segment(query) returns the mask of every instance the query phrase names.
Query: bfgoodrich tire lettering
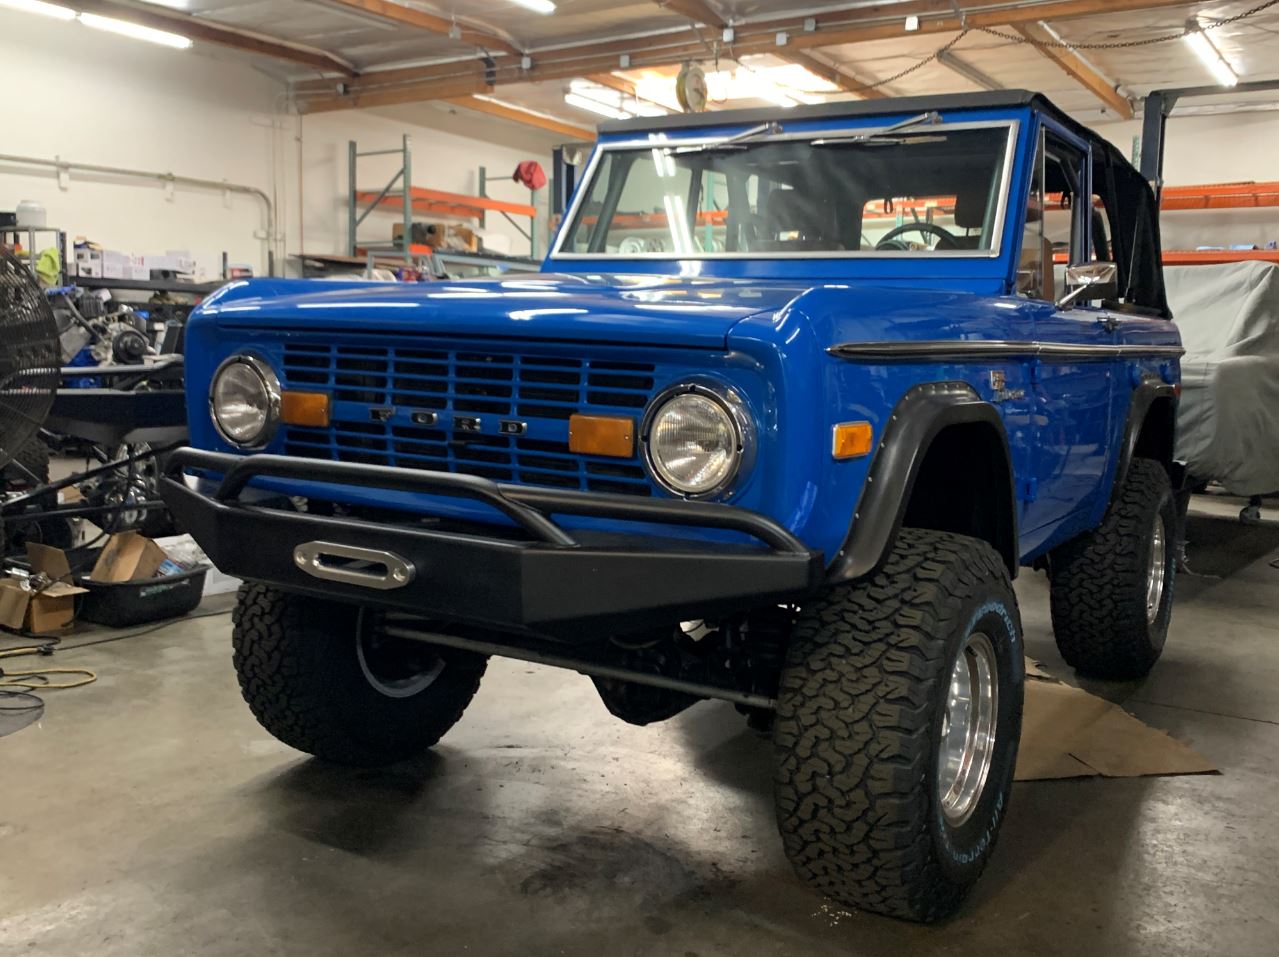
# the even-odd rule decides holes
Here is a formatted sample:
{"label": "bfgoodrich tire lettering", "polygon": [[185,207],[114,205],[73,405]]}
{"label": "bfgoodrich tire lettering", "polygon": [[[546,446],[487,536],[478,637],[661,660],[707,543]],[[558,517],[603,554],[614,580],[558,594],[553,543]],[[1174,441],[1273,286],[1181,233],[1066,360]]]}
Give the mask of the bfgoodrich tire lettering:
{"label": "bfgoodrich tire lettering", "polygon": [[[292,595],[262,584],[246,583],[240,587],[233,619],[234,662],[243,696],[261,725],[275,737],[294,748],[334,762],[359,766],[377,766],[408,758],[434,745],[458,720],[477,689],[486,666],[486,657],[456,650],[421,646],[443,662],[432,680],[415,683],[394,674],[386,648],[382,649],[384,679],[379,688],[368,678],[369,657],[360,655],[361,616],[357,607]],[[413,693],[386,693],[400,686]]]}
{"label": "bfgoodrich tire lettering", "polygon": [[[946,533],[904,528],[879,571],[867,579],[837,587],[803,609],[790,643],[779,692],[774,741],[777,753],[776,798],[779,827],[787,855],[800,878],[834,899],[865,910],[920,921],[936,920],[954,911],[985,867],[1007,807],[1020,732],[1024,678],[1023,648],[1017,606],[1005,566],[995,550],[982,541]],[[997,663],[998,696],[993,752],[983,788],[963,823],[953,826],[942,810],[938,758],[954,665],[970,634],[986,635]]]}
{"label": "bfgoodrich tire lettering", "polygon": [[[1139,458],[1132,461],[1124,482],[1099,527],[1057,548],[1050,556],[1051,612],[1056,643],[1065,661],[1084,675],[1113,680],[1130,680],[1146,675],[1163,651],[1171,615],[1180,524],[1168,475],[1158,462]],[[1151,576],[1151,557],[1155,551],[1161,552],[1163,575],[1157,610],[1148,615],[1146,602]],[[1152,548],[1158,522],[1164,538],[1163,549]]]}

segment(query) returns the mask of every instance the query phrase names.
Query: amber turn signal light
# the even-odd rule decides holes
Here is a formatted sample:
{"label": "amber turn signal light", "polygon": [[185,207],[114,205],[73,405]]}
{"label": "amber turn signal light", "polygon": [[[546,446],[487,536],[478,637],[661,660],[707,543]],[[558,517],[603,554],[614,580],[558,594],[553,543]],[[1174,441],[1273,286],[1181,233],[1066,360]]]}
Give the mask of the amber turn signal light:
{"label": "amber turn signal light", "polygon": [[330,423],[330,396],[325,393],[290,391],[283,391],[280,396],[280,414],[282,422],[292,425],[315,427],[327,427]]}
{"label": "amber turn signal light", "polygon": [[836,460],[847,459],[863,456],[869,453],[872,447],[872,426],[867,421],[836,424],[833,433],[832,455]]}
{"label": "amber turn signal light", "polygon": [[629,458],[634,454],[635,444],[634,420],[630,418],[573,414],[569,420],[569,450],[574,453]]}

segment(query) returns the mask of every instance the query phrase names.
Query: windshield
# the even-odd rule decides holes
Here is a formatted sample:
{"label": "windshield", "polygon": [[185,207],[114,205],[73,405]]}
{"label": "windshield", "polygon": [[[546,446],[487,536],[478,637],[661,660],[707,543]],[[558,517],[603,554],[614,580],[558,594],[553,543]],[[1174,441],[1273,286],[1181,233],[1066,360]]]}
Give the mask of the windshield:
{"label": "windshield", "polygon": [[662,140],[652,136],[653,147],[604,149],[556,254],[598,257],[688,257],[810,255],[920,255],[988,253],[996,248],[1009,125],[955,129],[936,126],[877,135],[840,132],[800,139],[764,139],[686,147],[660,145]]}

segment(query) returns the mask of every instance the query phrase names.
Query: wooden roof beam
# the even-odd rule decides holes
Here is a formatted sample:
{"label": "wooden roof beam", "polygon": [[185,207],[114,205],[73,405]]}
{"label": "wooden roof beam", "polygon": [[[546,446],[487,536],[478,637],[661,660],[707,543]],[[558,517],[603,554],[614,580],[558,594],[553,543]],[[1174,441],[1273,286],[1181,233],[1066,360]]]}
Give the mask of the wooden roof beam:
{"label": "wooden roof beam", "polygon": [[596,139],[595,131],[589,129],[575,126],[546,116],[479,96],[471,96],[450,98],[446,100],[449,104],[500,118],[560,135],[573,140],[587,141]]}
{"label": "wooden roof beam", "polygon": [[138,5],[107,0],[75,0],[74,7],[81,11],[113,18],[138,25],[182,35],[194,41],[210,43],[349,77],[356,77],[360,73],[350,61],[329,52],[250,31],[218,24],[206,19],[194,17],[173,9],[150,4]]}
{"label": "wooden roof beam", "polygon": [[491,93],[494,88],[481,77],[442,81],[431,81],[421,84],[375,90],[308,100],[301,104],[303,112],[309,114],[355,108],[368,108],[390,106]]}
{"label": "wooden roof beam", "polygon": [[463,21],[453,21],[447,18],[386,0],[325,0],[325,2],[356,12],[367,14],[377,18],[421,29],[490,50],[518,55],[523,52],[509,39],[488,28],[470,25]]}
{"label": "wooden roof beam", "polygon": [[[983,0],[957,0],[956,5],[936,0],[908,0],[902,3],[861,8],[815,17],[817,29],[805,32],[801,21],[774,21],[746,24],[738,28],[734,52],[781,52],[787,49],[803,49],[943,33],[957,33],[966,28],[986,27],[999,28],[1048,21],[1185,6],[1188,0],[1056,0],[992,8]],[[920,16],[918,29],[907,33],[902,20],[909,15]],[[777,33],[787,33],[787,43],[776,47]]]}
{"label": "wooden roof beam", "polygon": [[1063,47],[1037,45],[1045,42],[1050,44],[1060,42],[1059,38],[1046,24],[1037,23],[1015,26],[1016,33],[1035,44],[1036,50],[1088,90],[1123,119],[1133,119],[1134,113],[1131,103],[1117,91],[1116,87],[1075,50]]}
{"label": "wooden roof beam", "polygon": [[704,0],[654,0],[658,5],[671,12],[685,16],[703,25],[720,29],[727,27],[728,23],[724,17]]}
{"label": "wooden roof beam", "polygon": [[[736,25],[736,41],[723,52],[729,57],[768,53],[784,57],[812,48],[930,34],[959,32],[963,27],[1010,27],[1047,20],[1183,6],[1187,0],[1049,0],[1034,4],[981,9],[976,6],[985,0],[958,0],[958,9],[966,14],[962,23],[947,0],[907,0],[903,3],[857,8],[817,15],[817,30],[804,32],[802,20],[787,19]],[[495,85],[586,76],[616,70],[621,52],[630,55],[633,69],[677,65],[686,60],[706,57],[706,46],[699,40],[670,33],[595,43],[585,46],[532,51],[533,67],[525,72],[513,58],[500,58],[489,72]],[[384,85],[383,74],[395,73],[395,90],[415,89],[418,99],[457,97],[456,86],[465,77],[485,78],[485,66],[477,60],[390,71],[372,71],[352,82],[346,99],[352,102],[363,91]],[[902,15],[920,15],[919,30],[907,34],[902,24]],[[778,32],[787,32],[786,44],[777,46]]]}

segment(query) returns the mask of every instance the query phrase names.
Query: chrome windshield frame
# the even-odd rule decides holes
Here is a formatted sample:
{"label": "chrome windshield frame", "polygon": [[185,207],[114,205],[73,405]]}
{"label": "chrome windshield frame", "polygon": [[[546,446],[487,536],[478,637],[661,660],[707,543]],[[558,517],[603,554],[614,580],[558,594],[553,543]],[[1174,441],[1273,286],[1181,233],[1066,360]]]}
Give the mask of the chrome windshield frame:
{"label": "chrome windshield frame", "polygon": [[[614,152],[669,148],[673,155],[678,147],[721,144],[731,139],[733,134],[706,137],[629,139],[602,143],[595,149],[559,228],[548,261],[604,261],[620,263],[637,260],[677,262],[695,260],[716,262],[750,260],[763,261],[827,259],[841,260],[892,259],[926,262],[936,259],[969,259],[992,260],[1001,257],[1020,125],[1018,118],[1008,119],[952,122],[946,121],[920,128],[921,134],[978,129],[1006,129],[1007,133],[1000,181],[992,247],[987,250],[934,250],[924,254],[909,251],[849,250],[758,252],[652,252],[617,254],[564,251],[564,245],[605,157]],[[874,136],[890,127],[855,126],[812,130],[790,131],[750,140],[743,148],[778,142],[829,139],[848,136]],[[902,131],[908,136],[916,130]]]}

